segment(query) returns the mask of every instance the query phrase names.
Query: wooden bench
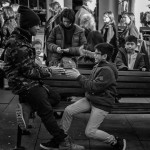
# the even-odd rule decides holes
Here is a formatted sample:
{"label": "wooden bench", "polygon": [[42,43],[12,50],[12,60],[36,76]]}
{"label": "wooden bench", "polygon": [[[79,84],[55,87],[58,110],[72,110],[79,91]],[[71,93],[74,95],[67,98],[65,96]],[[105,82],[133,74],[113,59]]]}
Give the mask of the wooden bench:
{"label": "wooden bench", "polygon": [[[132,71],[119,71],[119,76],[117,82],[117,88],[119,96],[124,97],[150,97],[150,72]],[[65,97],[74,96],[84,96],[84,92],[85,92],[81,87],[79,83],[76,80],[68,78],[64,75],[60,76],[56,76],[50,79],[48,79],[44,80],[44,82],[54,88],[57,92],[61,94],[64,99],[55,109],[54,107],[54,111],[57,111],[62,112],[67,105],[71,104],[71,102],[65,101]],[[135,102],[123,103],[115,103],[111,112],[113,114],[139,114],[150,113],[150,103],[142,103],[142,101],[139,103],[136,102],[136,100],[135,98]],[[91,71],[87,69],[81,70],[80,69],[81,74],[82,74],[88,77]]]}
{"label": "wooden bench", "polygon": [[[119,74],[117,82],[117,87],[118,93],[121,98],[126,97],[150,97],[150,72],[132,71],[119,71]],[[74,79],[67,78],[65,74],[61,76],[55,76],[51,78],[47,79],[44,79],[44,82],[49,85],[54,89],[61,95],[63,100],[62,100],[58,106],[54,108],[54,112],[63,112],[66,107],[72,103],[71,101],[67,101],[67,97],[72,96],[84,96],[84,92],[85,92],[81,87],[79,83]],[[150,114],[150,103],[142,103],[142,101],[139,103],[136,102],[136,98],[134,104],[133,102],[123,103],[122,102],[118,103],[114,103],[113,108],[111,112],[111,114]],[[20,128],[18,126],[17,143],[17,148],[14,149],[17,150],[21,150],[25,149],[21,146],[21,140],[22,132]],[[84,75],[88,77],[90,74],[91,70],[87,68],[85,68],[79,70],[82,75]]]}

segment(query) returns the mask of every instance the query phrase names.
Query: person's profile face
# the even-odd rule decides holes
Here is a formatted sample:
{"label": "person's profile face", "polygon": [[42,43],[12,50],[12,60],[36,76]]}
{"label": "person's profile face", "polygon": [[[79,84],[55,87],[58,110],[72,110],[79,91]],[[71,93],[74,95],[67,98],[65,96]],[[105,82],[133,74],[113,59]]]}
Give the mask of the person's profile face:
{"label": "person's profile face", "polygon": [[96,49],[94,54],[95,62],[96,63],[98,63],[105,59],[106,55],[102,55],[101,52]]}
{"label": "person's profile face", "polygon": [[32,36],[35,36],[40,28],[39,25],[35,25],[37,26],[33,26],[32,28],[29,28],[29,31]]}

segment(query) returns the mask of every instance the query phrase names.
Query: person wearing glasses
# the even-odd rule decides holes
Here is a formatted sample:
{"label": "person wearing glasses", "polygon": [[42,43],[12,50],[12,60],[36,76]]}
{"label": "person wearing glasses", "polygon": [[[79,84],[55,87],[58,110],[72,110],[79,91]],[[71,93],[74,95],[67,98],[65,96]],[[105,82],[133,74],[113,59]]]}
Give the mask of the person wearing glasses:
{"label": "person wearing glasses", "polygon": [[77,63],[76,61],[78,56],[80,55],[79,50],[80,46],[81,46],[87,43],[86,38],[84,33],[84,29],[83,29],[74,23],[75,21],[75,14],[73,10],[69,8],[66,8],[62,11],[61,16],[61,23],[55,27],[53,29],[47,41],[47,47],[49,55],[49,66],[59,66],[59,65],[65,68],[75,68],[77,67]]}
{"label": "person wearing glasses", "polygon": [[113,46],[107,43],[101,43],[95,46],[95,52],[94,56],[96,65],[94,66],[90,76],[88,79],[86,76],[80,74],[80,73],[77,69],[69,70],[66,71],[66,76],[77,80],[85,91],[85,97],[84,97],[72,104],[66,107],[61,121],[62,129],[66,132],[64,133],[68,133],[70,126],[74,116],[77,114],[89,111],[91,110],[90,117],[87,125],[85,131],[86,136],[89,138],[95,139],[108,144],[112,146],[115,150],[125,150],[126,148],[126,140],[115,136],[104,131],[103,131],[99,128],[101,124],[109,113],[115,102],[115,95],[117,94],[116,85],[117,85],[116,81],[118,77],[118,74],[116,66],[112,63],[111,64],[111,59],[113,52]]}

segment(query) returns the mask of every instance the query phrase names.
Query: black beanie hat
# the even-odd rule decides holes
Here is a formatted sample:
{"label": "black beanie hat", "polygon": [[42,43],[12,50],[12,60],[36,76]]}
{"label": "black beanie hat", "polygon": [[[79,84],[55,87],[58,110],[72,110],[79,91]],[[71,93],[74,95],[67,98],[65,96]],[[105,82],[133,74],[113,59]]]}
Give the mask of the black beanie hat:
{"label": "black beanie hat", "polygon": [[36,25],[40,25],[40,19],[38,15],[33,11],[29,8],[25,6],[19,6],[18,13],[20,13],[20,27],[24,29],[27,29],[31,28]]}

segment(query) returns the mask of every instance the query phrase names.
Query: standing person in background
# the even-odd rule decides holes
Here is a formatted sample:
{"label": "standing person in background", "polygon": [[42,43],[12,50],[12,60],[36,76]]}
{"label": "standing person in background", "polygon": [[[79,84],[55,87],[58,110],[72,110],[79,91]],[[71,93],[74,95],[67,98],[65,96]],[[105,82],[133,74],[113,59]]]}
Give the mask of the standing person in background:
{"label": "standing person in background", "polygon": [[43,46],[44,54],[44,58],[46,61],[46,65],[48,65],[49,59],[49,51],[47,49],[46,45],[48,38],[49,37],[51,32],[53,28],[61,22],[60,15],[62,11],[61,4],[60,6],[59,2],[55,1],[49,4],[49,6],[51,8],[49,8],[52,14],[52,15],[48,20],[45,25],[44,32],[44,48]]}
{"label": "standing person in background", "polygon": [[96,23],[94,17],[90,14],[85,14],[81,17],[80,24],[80,28],[81,26],[84,30],[86,39],[88,36],[88,35],[91,31],[95,31],[96,29]]}
{"label": "standing person in background", "polygon": [[[15,20],[15,15],[13,10],[11,6],[7,6],[2,8],[4,23],[1,29],[1,38],[2,48],[4,49],[2,55],[1,54],[1,59],[4,60],[5,46],[9,37],[14,30],[17,26],[17,24]],[[4,78],[4,87],[5,89],[9,89],[9,87],[8,82],[6,78]]]}
{"label": "standing person in background", "polygon": [[104,38],[104,42],[108,43],[112,45],[113,45],[114,49],[114,50],[111,60],[112,58],[112,62],[114,62],[117,54],[118,52],[118,42],[116,25],[114,18],[114,14],[110,11],[106,11],[103,16],[104,25],[101,30],[101,34],[102,33]]}
{"label": "standing person in background", "polygon": [[138,40],[139,38],[139,33],[137,27],[135,25],[135,17],[133,13],[129,12],[124,12],[126,13],[123,13],[122,17],[122,21],[125,25],[125,29],[123,31],[119,36],[119,47],[124,47],[125,43],[125,38],[130,35],[132,35],[136,37]]}
{"label": "standing person in background", "polygon": [[6,6],[8,7],[4,7],[2,8],[4,23],[1,30],[2,38],[2,47],[4,48],[8,38],[17,26],[17,24],[15,20],[15,14],[11,6]]}
{"label": "standing person in background", "polygon": [[82,6],[78,11],[75,16],[75,23],[80,26],[81,19],[84,14],[91,14],[94,18],[94,12],[96,5],[96,0],[83,0],[83,5]]}
{"label": "standing person in background", "polygon": [[67,68],[76,68],[77,66],[77,58],[80,54],[79,55],[79,50],[80,46],[86,44],[86,38],[84,33],[84,29],[83,29],[74,23],[75,21],[75,14],[73,10],[69,8],[66,8],[62,11],[61,16],[61,23],[54,28],[51,33],[49,37],[47,43],[47,47],[49,52],[49,57],[48,59],[50,60],[49,63],[50,66],[58,66],[59,64],[64,67]]}

